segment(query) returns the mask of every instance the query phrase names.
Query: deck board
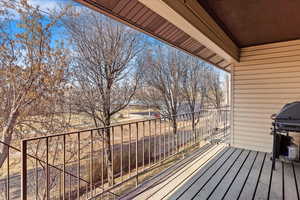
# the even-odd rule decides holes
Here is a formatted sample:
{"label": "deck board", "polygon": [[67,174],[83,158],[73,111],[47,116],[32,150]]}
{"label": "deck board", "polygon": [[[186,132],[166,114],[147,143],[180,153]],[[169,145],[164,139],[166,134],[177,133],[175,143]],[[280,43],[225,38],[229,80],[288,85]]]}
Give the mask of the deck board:
{"label": "deck board", "polygon": [[250,151],[245,150],[239,158],[234,164],[230,170],[222,180],[218,182],[219,185],[217,186],[215,190],[211,192],[210,197],[207,199],[214,199],[212,200],[222,199],[222,197],[224,197],[239,173],[243,167],[250,154]]}
{"label": "deck board", "polygon": [[184,187],[179,188],[179,189],[175,194],[170,197],[170,199],[190,199],[198,192],[199,188],[198,189],[198,184],[203,184],[210,179],[213,174],[217,169],[218,168],[224,164],[228,158],[233,155],[236,150],[232,148],[229,148],[229,150],[216,160],[212,160],[212,162],[211,162],[201,170],[189,181],[187,183]]}
{"label": "deck board", "polygon": [[255,162],[258,155],[258,152],[254,152],[252,151],[248,157],[245,163],[242,168],[238,174],[238,175],[227,192],[224,197],[224,200],[227,200],[238,199],[240,193],[243,188],[243,185],[246,181],[253,167]]}
{"label": "deck board", "polygon": [[158,183],[153,187],[149,189],[141,195],[134,199],[144,199],[142,200],[159,198],[161,199],[173,190],[174,186],[178,185],[178,186],[186,179],[193,174],[194,171],[200,170],[202,165],[203,165],[213,156],[218,153],[222,152],[223,149],[224,151],[224,147],[220,146],[215,146],[209,151],[205,152],[205,154],[202,154],[196,158],[170,177],[160,182],[156,182]]}
{"label": "deck board", "polygon": [[[173,191],[175,185],[176,188],[180,188],[180,186],[184,185],[189,179],[191,177],[201,170],[202,167],[205,166],[206,163],[209,162],[210,158],[216,154],[217,152],[214,151],[209,154],[206,155],[202,158],[198,160],[197,165],[192,166],[188,169],[184,171],[183,172],[180,176],[177,176],[174,180],[167,183],[165,187],[160,189],[156,194],[152,196],[153,198],[151,199],[156,199],[160,197],[161,197],[161,199],[167,198]],[[225,151],[225,149],[222,149],[222,151]],[[220,153],[220,149],[218,152]]]}
{"label": "deck board", "polygon": [[237,150],[221,167],[209,180],[206,185],[197,184],[197,187],[201,188],[195,196],[194,199],[207,199],[209,196],[217,186],[222,180],[224,176],[225,176],[235,163],[237,163],[240,158],[240,157],[244,155],[244,152],[241,150]]}
{"label": "deck board", "polygon": [[295,175],[293,171],[293,168],[291,164],[287,164],[285,163],[283,164],[284,168],[284,196],[285,200],[289,200],[298,199],[297,194],[297,190],[295,182]]}
{"label": "deck board", "polygon": [[298,194],[300,197],[300,164],[296,163],[293,164],[295,172],[295,176],[298,188]]}
{"label": "deck board", "polygon": [[300,180],[300,164],[284,163],[281,161],[276,161],[276,170],[272,172],[271,165],[270,154],[261,152],[252,151],[229,147],[215,147],[203,154],[198,154],[193,161],[188,163],[177,171],[171,176],[166,178],[160,182],[156,182],[156,184],[137,196],[135,199],[150,199],[157,200],[161,199],[182,200],[198,199],[223,200],[232,200],[237,199],[246,200],[250,199],[271,200],[281,199],[288,200],[298,200]]}
{"label": "deck board", "polygon": [[[276,168],[277,169],[273,170],[272,177],[270,184],[271,184],[270,189],[270,195],[269,199],[276,200],[282,199],[283,195],[283,180],[282,182],[283,177],[283,173],[282,162],[278,161],[276,163]],[[282,181],[279,181],[280,180]]]}
{"label": "deck board", "polygon": [[196,199],[206,199],[202,196],[207,196],[212,188],[208,186],[210,185],[214,185],[215,179],[218,179],[220,174],[221,175],[224,171],[224,170],[229,169],[232,163],[241,155],[242,151],[243,150],[237,149],[229,156],[225,159],[220,162],[213,165],[204,175],[200,179],[196,181],[192,187],[189,190],[185,191],[184,195],[180,198],[178,199],[191,199],[189,198]]}
{"label": "deck board", "polygon": [[263,165],[265,158],[266,154],[264,153],[259,152],[256,159],[254,164],[247,179],[246,178],[246,182],[244,182],[243,189],[240,193],[239,195],[239,199],[249,200],[252,199],[256,189],[256,185],[258,181],[258,179],[260,175],[260,171]]}
{"label": "deck board", "polygon": [[268,193],[270,180],[271,174],[271,164],[270,155],[268,154],[265,159],[261,173],[259,179],[257,180],[258,182],[257,189],[256,187],[255,198],[253,199],[260,199],[260,200],[264,199],[268,199]]}

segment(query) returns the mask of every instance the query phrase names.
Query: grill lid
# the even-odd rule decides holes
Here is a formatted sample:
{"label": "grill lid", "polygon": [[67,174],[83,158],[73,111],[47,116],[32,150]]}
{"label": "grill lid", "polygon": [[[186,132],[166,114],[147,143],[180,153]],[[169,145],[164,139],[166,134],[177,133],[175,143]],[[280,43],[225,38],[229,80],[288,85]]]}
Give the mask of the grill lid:
{"label": "grill lid", "polygon": [[298,102],[289,103],[285,105],[275,117],[275,120],[282,121],[280,120],[291,121],[297,120],[296,121],[300,120],[300,101],[296,101]]}

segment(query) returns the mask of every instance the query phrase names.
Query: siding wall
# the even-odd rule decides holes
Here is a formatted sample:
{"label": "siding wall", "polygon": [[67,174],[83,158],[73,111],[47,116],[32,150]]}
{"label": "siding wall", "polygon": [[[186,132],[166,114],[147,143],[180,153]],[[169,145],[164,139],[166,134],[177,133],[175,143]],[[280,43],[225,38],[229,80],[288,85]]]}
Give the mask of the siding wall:
{"label": "siding wall", "polygon": [[276,43],[245,48],[241,50],[241,61],[233,66],[232,77],[232,97],[233,133],[231,142],[233,146],[262,151],[270,152],[272,149],[272,137],[270,133],[271,122],[270,115],[279,111],[284,104],[295,101],[300,101],[300,40],[286,42]]}

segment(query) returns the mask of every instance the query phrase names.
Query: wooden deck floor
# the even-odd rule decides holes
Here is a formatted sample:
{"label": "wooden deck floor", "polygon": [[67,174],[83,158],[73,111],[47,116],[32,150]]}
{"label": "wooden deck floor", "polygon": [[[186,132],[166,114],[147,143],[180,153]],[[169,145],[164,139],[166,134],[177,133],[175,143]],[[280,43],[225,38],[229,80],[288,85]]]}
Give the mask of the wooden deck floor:
{"label": "wooden deck floor", "polygon": [[300,167],[299,163],[286,163],[279,161],[276,162],[276,170],[272,172],[271,165],[270,154],[228,147],[222,145],[213,145],[199,152],[187,159],[184,164],[180,164],[169,172],[169,175],[157,176],[155,180],[150,184],[144,185],[123,198],[126,199],[151,199],[155,200],[162,199],[178,199],[182,200],[197,199],[224,199],[228,200],[241,199],[281,199],[290,200],[299,199]]}

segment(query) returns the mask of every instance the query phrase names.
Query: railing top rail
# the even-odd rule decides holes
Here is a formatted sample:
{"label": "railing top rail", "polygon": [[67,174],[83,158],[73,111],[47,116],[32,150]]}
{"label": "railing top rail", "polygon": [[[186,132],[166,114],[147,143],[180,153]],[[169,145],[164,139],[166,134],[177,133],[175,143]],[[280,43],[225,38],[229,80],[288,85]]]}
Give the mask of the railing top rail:
{"label": "railing top rail", "polygon": [[[102,127],[98,127],[87,129],[62,133],[55,134],[43,136],[33,137],[28,138],[21,140],[24,141],[29,141],[38,140],[55,137],[61,137],[59,136],[78,134],[84,132],[88,132],[93,131],[106,129],[123,126],[146,122],[151,121],[160,120],[164,120],[169,118],[168,116],[164,116],[162,117],[155,117],[143,120],[139,120],[132,122],[127,122],[116,124],[110,126]],[[189,112],[176,115],[174,115],[178,117],[188,115],[194,113],[202,113],[203,111],[220,110],[224,110],[229,111],[227,109],[230,107],[226,106],[225,107],[215,108],[204,108],[199,110],[195,112]],[[173,117],[175,116],[170,116]]]}
{"label": "railing top rail", "polygon": [[10,148],[16,151],[21,152],[21,150],[4,142],[0,140],[0,143],[8,147],[9,148]]}

